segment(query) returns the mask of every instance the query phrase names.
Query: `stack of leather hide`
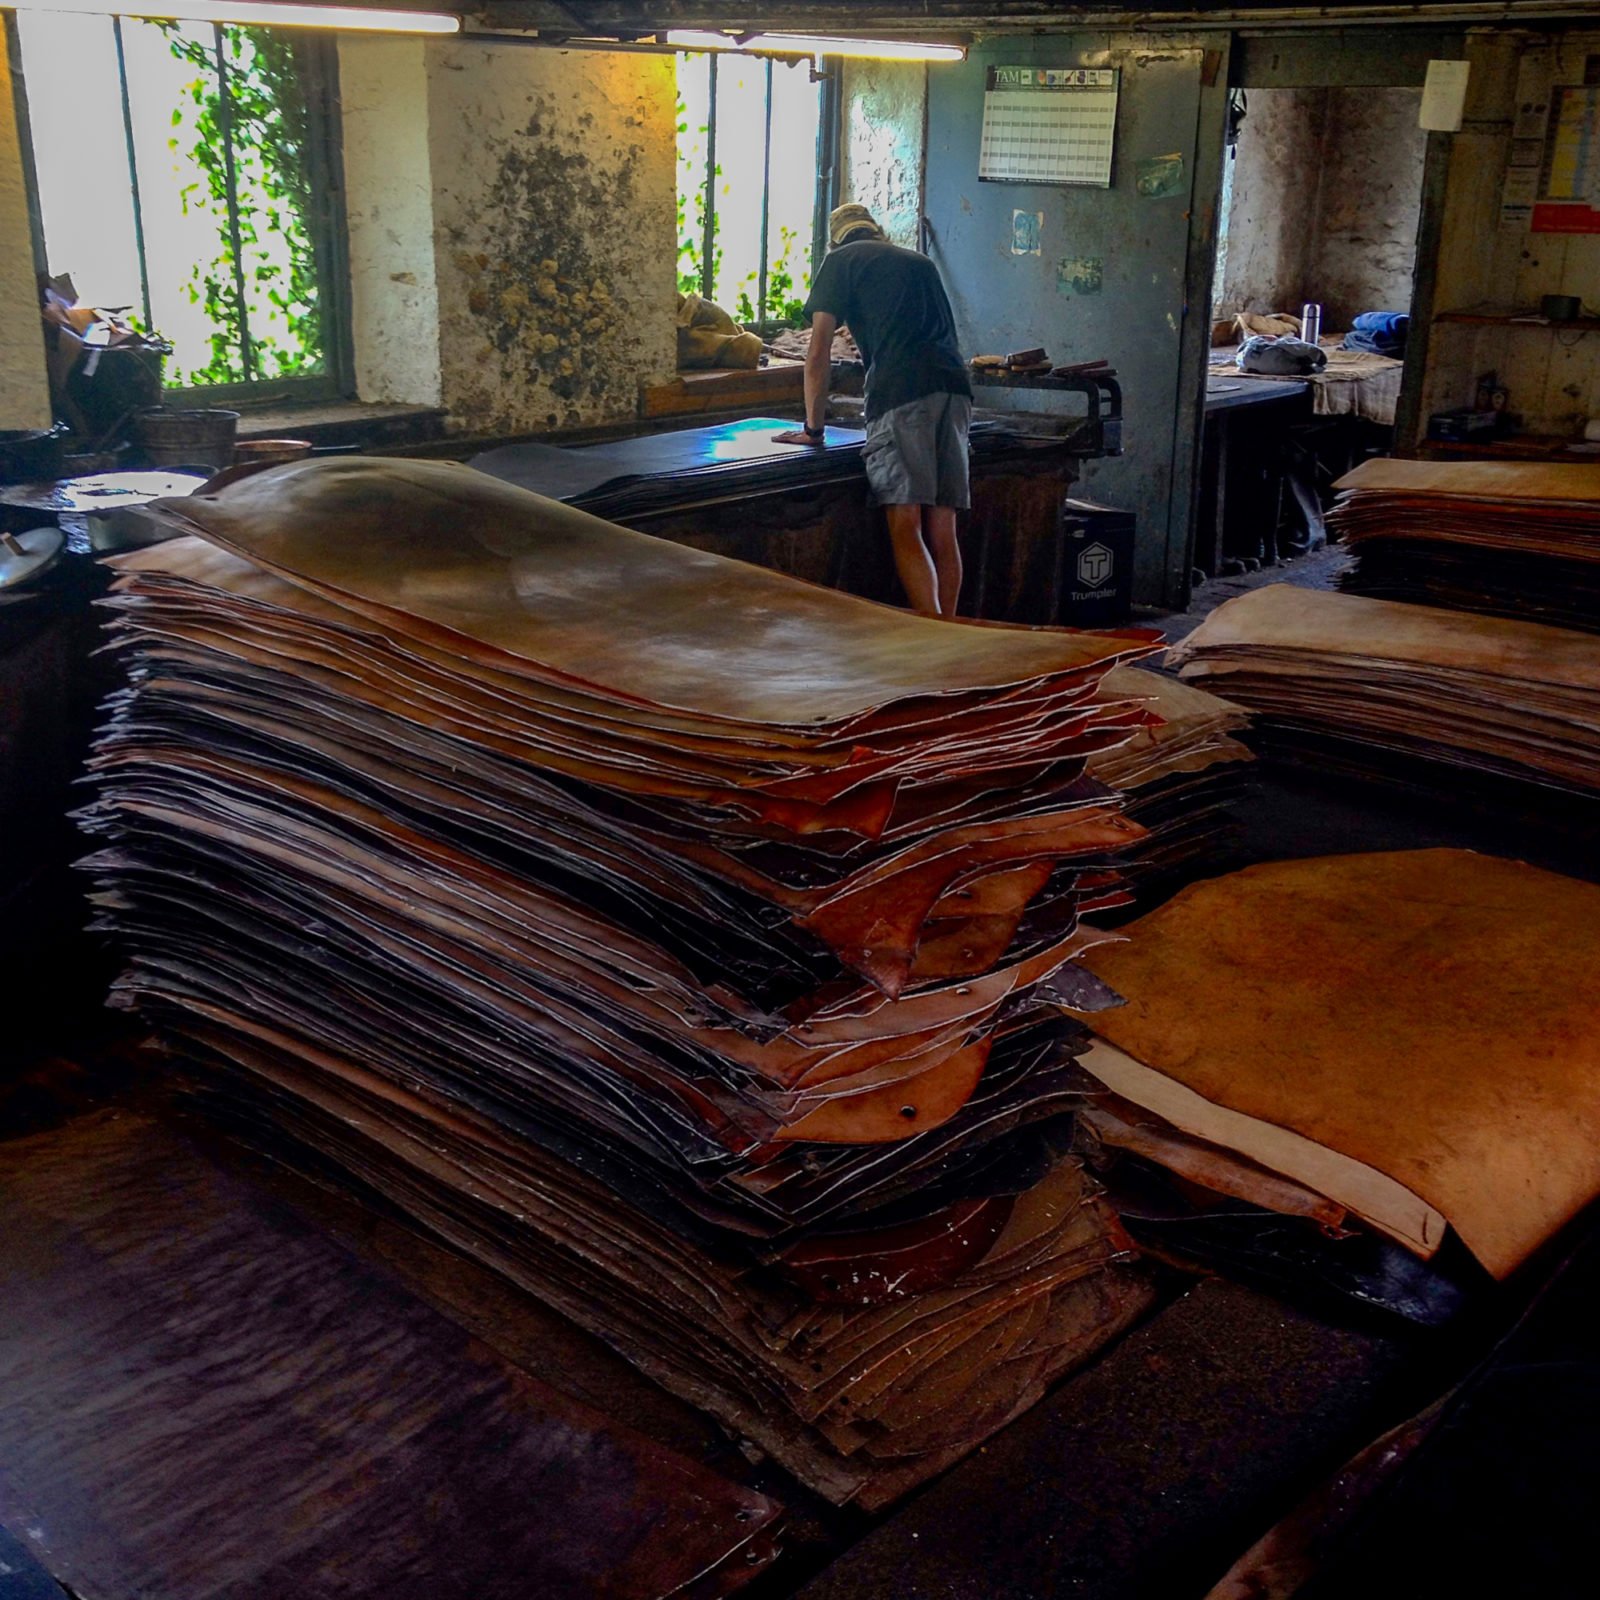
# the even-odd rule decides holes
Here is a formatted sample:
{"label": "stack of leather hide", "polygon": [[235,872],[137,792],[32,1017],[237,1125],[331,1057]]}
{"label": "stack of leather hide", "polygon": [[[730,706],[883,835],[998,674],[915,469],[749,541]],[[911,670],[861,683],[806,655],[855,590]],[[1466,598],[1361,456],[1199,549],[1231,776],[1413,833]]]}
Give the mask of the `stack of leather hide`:
{"label": "stack of leather hide", "polygon": [[1129,941],[1093,951],[1088,964],[1128,1002],[1091,1019],[1098,1042],[1081,1060],[1102,1094],[1082,1119],[1090,1143],[1171,1177],[1165,1210],[1145,1195],[1127,1207],[1176,1249],[1204,1256],[1222,1240],[1242,1262],[1253,1234],[1257,1257],[1286,1279],[1316,1260],[1321,1277],[1428,1320],[1451,1306],[1449,1288],[1420,1264],[1448,1262],[1452,1243],[1479,1275],[1509,1276],[1600,1192],[1600,951],[1592,937],[1600,888],[1525,865],[1458,849],[1273,862],[1192,886],[1129,928]]}
{"label": "stack of leather hide", "polygon": [[1074,961],[1096,938],[1079,916],[1126,900],[1115,863],[1142,835],[1083,767],[1147,720],[1143,706],[1096,696],[1104,672],[1151,649],[1153,639],[933,622],[620,528],[457,466],[353,459],[285,466],[159,512],[186,537],[121,560],[111,636],[132,674],[95,752],[98,903],[131,954],[117,993],[213,1070],[216,1102],[295,1160],[319,1161],[547,1301],[769,1451],[825,1495],[879,1505],[967,1451],[1138,1314],[1150,1293],[1114,1220],[1067,1151],[1078,1088],[1063,1001],[1090,1008],[1111,999]]}
{"label": "stack of leather hide", "polygon": [[1168,655],[1186,680],[1219,691],[1252,712],[1274,741],[1286,736],[1295,752],[1329,764],[1382,774],[1415,767],[1450,770],[1592,797],[1600,790],[1600,639],[1569,630],[1452,611],[1314,591],[1278,584],[1248,593],[1224,604]]}
{"label": "stack of leather hide", "polygon": [[1446,463],[1373,459],[1338,481],[1339,499],[1328,519],[1330,533],[1345,540],[1357,559],[1340,583],[1348,592],[1459,609],[1600,632],[1600,465],[1477,461]]}
{"label": "stack of leather hide", "polygon": [[1233,830],[1232,808],[1240,798],[1254,753],[1233,735],[1249,726],[1249,714],[1226,700],[1159,672],[1124,665],[1113,670],[1102,683],[1101,695],[1108,700],[1137,699],[1153,719],[1126,743],[1095,755],[1089,762],[1089,775],[1125,793],[1125,814],[1145,829],[1145,836],[1128,853],[1129,883],[1143,904],[1196,863],[1216,853]]}

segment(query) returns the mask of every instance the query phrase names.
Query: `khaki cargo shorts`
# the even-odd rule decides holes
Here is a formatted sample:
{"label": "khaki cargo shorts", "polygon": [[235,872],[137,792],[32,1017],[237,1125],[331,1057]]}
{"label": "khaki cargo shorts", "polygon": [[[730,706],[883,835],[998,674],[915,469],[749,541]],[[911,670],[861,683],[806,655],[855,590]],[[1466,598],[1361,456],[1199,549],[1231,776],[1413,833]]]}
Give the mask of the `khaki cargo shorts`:
{"label": "khaki cargo shorts", "polygon": [[938,392],[894,408],[867,423],[862,462],[878,504],[912,504],[966,509],[970,507],[968,432],[973,402],[967,396]]}

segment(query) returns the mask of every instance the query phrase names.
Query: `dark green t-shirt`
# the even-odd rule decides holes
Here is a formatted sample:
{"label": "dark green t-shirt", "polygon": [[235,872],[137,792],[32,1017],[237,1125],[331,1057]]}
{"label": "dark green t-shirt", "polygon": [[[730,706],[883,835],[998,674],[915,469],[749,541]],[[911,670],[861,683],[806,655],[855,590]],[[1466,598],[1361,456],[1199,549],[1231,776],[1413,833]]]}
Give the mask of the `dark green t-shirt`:
{"label": "dark green t-shirt", "polygon": [[808,319],[819,311],[831,314],[848,327],[866,363],[865,413],[869,419],[929,394],[946,393],[971,396],[971,385],[958,347],[952,311],[936,266],[923,255],[880,240],[859,240],[830,251],[817,275],[804,311]]}

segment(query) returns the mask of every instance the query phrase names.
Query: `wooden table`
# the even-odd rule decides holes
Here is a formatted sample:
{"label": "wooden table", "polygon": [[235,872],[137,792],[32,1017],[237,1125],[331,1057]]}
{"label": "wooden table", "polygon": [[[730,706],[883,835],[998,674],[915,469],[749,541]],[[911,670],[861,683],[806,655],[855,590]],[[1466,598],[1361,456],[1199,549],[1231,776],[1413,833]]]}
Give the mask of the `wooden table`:
{"label": "wooden table", "polygon": [[1310,417],[1309,382],[1288,380],[1269,384],[1212,376],[1208,381],[1204,413],[1200,494],[1192,562],[1208,576],[1217,576],[1227,559],[1276,559],[1278,522],[1284,481],[1284,440],[1290,426]]}

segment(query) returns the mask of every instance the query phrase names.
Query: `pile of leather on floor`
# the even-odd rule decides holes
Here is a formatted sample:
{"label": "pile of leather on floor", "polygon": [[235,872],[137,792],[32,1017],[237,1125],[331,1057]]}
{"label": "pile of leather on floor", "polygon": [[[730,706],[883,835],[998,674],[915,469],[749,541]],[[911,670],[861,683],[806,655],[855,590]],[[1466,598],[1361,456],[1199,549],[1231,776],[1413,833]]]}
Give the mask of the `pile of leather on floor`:
{"label": "pile of leather on floor", "polygon": [[1124,1154],[1173,1180],[1158,1194],[1133,1187],[1122,1204],[1127,1224],[1181,1256],[1224,1261],[1293,1279],[1313,1256],[1329,1284],[1431,1321],[1447,1314],[1472,1276],[1508,1277],[1600,1192],[1600,946],[1594,939],[1600,887],[1508,860],[1461,850],[1422,850],[1267,863],[1194,885],[1128,928],[1128,942],[1097,948],[1085,960],[1127,1003],[1090,1019],[1097,1040],[1080,1062],[1104,1094],[1082,1117],[1086,1148]]}
{"label": "pile of leather on floor", "polygon": [[1145,836],[1130,848],[1126,859],[1129,882],[1140,902],[1145,905],[1202,861],[1217,854],[1236,829],[1231,810],[1241,797],[1253,752],[1233,735],[1249,727],[1249,713],[1225,700],[1160,672],[1127,666],[1115,668],[1103,681],[1101,695],[1109,700],[1133,699],[1142,702],[1157,720],[1139,729],[1127,743],[1094,755],[1088,765],[1089,775],[1125,793],[1125,814],[1145,829]]}
{"label": "pile of leather on floor", "polygon": [[1084,764],[1149,722],[1146,707],[1097,694],[1106,672],[1155,648],[1153,636],[941,624],[623,529],[458,466],[358,459],[295,464],[159,509],[172,527],[195,533],[119,561],[110,638],[132,674],[94,754],[97,902],[130,955],[115,994],[211,1070],[216,1104],[290,1159],[321,1162],[588,1327],[661,1383],[720,1417],[829,1498],[880,1505],[960,1457],[1129,1323],[1152,1294],[1126,1237],[1069,1151],[1082,1030],[1062,1012],[1113,1001],[1076,959],[1100,939],[1079,917],[1127,901],[1116,863],[1142,835]]}
{"label": "pile of leather on floor", "polygon": [[1340,584],[1349,593],[1421,603],[1600,632],[1600,464],[1478,461],[1436,462],[1372,459],[1337,481],[1339,498],[1327,521],[1331,534],[1344,540],[1357,559]]}
{"label": "pile of leather on floor", "polygon": [[1567,629],[1276,584],[1241,595],[1218,608],[1167,656],[1185,680],[1219,692],[1253,712],[1269,740],[1315,762],[1384,775],[1421,768],[1502,780],[1593,798],[1600,790],[1600,639]]}

